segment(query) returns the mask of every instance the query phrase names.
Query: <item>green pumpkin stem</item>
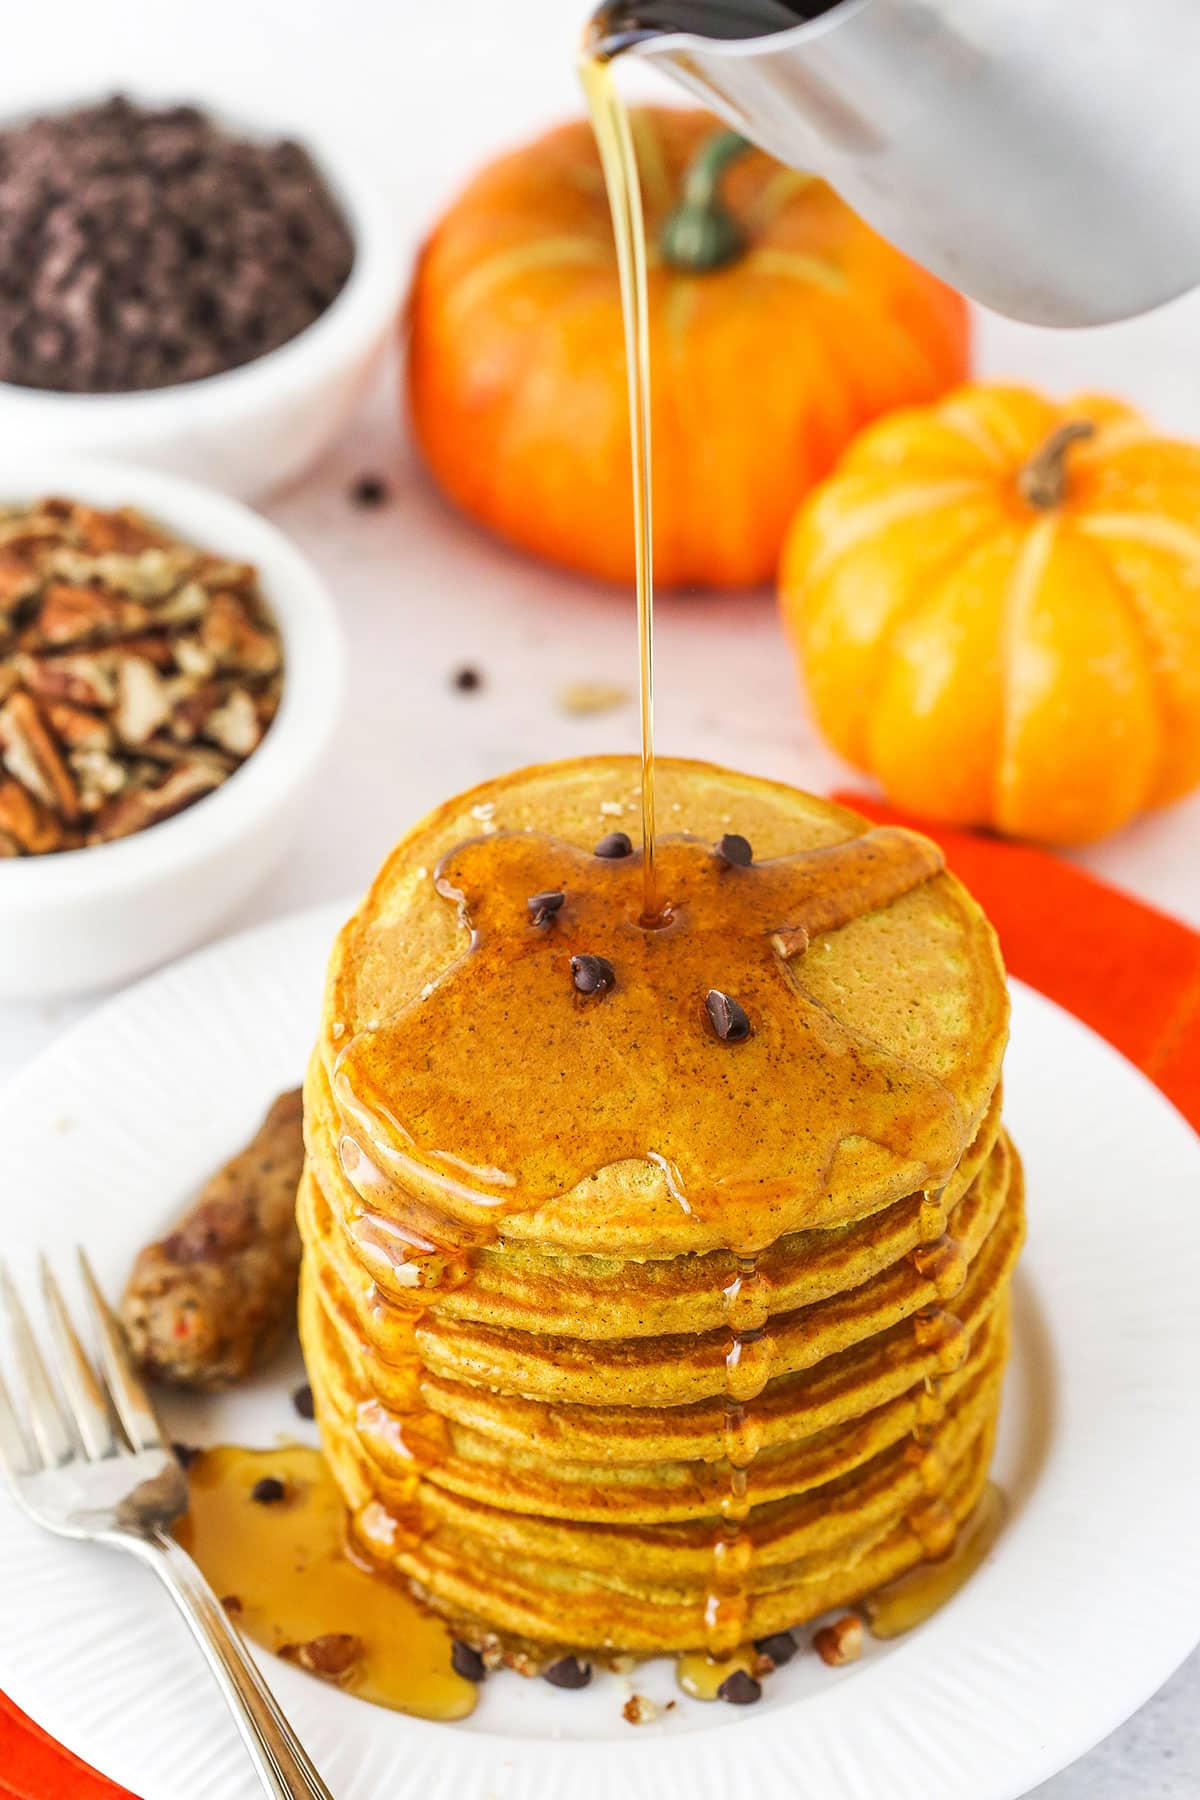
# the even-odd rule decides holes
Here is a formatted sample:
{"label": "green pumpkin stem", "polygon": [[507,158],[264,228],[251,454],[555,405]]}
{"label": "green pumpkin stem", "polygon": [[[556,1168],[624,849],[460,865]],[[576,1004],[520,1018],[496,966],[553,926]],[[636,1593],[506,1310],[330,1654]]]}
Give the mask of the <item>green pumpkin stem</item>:
{"label": "green pumpkin stem", "polygon": [[1054,510],[1064,502],[1067,486],[1067,451],[1073,443],[1093,437],[1097,428],[1091,420],[1079,419],[1068,421],[1052,432],[1039,449],[1017,473],[1017,488],[1022,498],[1033,508],[1043,511]]}
{"label": "green pumpkin stem", "polygon": [[668,215],[661,228],[660,247],[664,261],[675,270],[695,274],[712,272],[738,260],[747,249],[743,230],[723,199],[720,190],[722,177],[729,166],[751,148],[748,140],[732,130],[720,130],[704,141],[685,173],[680,202]]}

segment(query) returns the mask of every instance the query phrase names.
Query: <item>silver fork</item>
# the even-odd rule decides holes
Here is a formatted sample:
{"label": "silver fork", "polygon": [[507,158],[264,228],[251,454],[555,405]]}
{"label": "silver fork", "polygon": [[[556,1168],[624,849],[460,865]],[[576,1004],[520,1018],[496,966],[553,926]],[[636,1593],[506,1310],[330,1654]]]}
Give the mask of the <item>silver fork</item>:
{"label": "silver fork", "polygon": [[225,1697],[266,1793],[274,1800],[333,1800],[225,1612],[196,1565],[169,1533],[187,1507],[184,1475],[129,1358],[119,1327],[81,1250],[82,1277],[100,1354],[98,1370],[85,1351],[48,1263],[42,1258],[41,1271],[55,1381],[51,1378],[9,1271],[0,1263],[0,1302],[8,1320],[10,1356],[20,1408],[14,1405],[0,1376],[0,1462],[18,1504],[41,1526],[64,1537],[101,1543],[130,1552],[159,1576],[187,1623]]}

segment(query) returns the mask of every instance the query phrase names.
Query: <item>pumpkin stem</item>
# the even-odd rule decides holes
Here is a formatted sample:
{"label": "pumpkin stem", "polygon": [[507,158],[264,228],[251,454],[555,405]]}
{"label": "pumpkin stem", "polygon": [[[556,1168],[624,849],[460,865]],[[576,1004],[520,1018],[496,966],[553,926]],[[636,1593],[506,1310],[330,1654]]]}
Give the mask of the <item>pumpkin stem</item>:
{"label": "pumpkin stem", "polygon": [[712,272],[737,260],[746,248],[742,229],[722,198],[719,187],[725,170],[751,147],[747,139],[732,130],[720,130],[704,141],[684,175],[681,201],[668,215],[661,229],[660,248],[665,262],[674,269],[696,274]]}
{"label": "pumpkin stem", "polygon": [[1067,466],[1066,453],[1072,443],[1093,437],[1096,427],[1092,421],[1079,419],[1066,422],[1051,433],[1039,449],[1017,473],[1017,486],[1021,497],[1031,506],[1039,510],[1053,510],[1064,502],[1067,484]]}

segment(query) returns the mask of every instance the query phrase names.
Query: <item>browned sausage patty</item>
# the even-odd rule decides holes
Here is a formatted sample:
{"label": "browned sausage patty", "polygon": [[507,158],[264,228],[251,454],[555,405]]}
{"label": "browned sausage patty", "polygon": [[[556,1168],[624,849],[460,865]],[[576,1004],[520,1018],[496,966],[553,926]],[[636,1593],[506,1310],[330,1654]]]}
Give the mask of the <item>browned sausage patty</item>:
{"label": "browned sausage patty", "polygon": [[210,1179],[197,1201],[167,1237],[144,1248],[138,1255],[121,1305],[122,1318],[132,1350],[143,1372],[178,1386],[212,1391],[236,1383],[264,1360],[295,1320],[300,1244],[295,1221],[295,1199],[304,1157],[301,1090],[279,1096],[253,1140]]}

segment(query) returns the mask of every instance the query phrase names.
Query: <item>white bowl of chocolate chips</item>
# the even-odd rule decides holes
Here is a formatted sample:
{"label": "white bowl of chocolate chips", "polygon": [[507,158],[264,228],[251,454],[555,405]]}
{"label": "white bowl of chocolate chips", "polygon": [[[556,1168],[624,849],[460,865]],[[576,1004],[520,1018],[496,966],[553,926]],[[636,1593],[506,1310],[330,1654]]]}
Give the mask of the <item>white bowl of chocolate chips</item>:
{"label": "white bowl of chocolate chips", "polygon": [[192,106],[137,102],[119,97],[25,116],[0,127],[0,421],[6,442],[38,451],[111,456],[204,481],[243,498],[253,498],[294,478],[319,456],[342,428],[392,330],[400,293],[400,256],[387,205],[368,179],[330,148],[310,149],[263,123],[225,120]]}
{"label": "white bowl of chocolate chips", "polygon": [[229,917],[276,861],[296,831],[337,722],[345,683],[341,626],[322,579],[282,532],[235,500],[176,477],[119,464],[15,456],[0,458],[0,1000],[83,992],[130,978],[196,945]]}

